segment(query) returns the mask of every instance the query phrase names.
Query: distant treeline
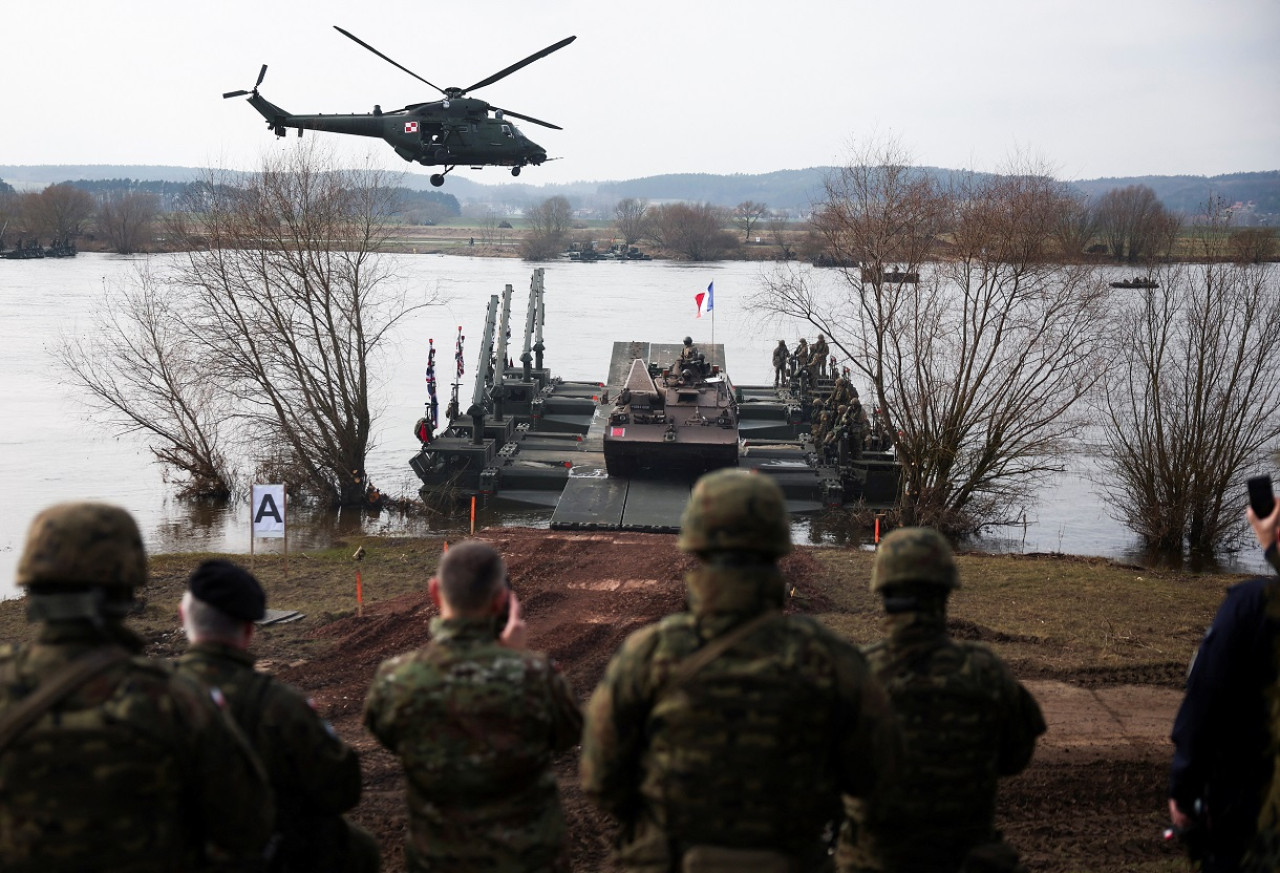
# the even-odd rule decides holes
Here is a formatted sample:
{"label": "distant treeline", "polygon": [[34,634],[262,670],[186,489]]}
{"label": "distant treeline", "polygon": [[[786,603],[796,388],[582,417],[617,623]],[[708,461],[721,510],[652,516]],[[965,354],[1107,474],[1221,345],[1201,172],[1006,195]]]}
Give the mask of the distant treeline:
{"label": "distant treeline", "polygon": [[[161,212],[179,211],[199,199],[192,197],[208,186],[206,181],[149,180],[120,177],[98,179],[82,178],[56,183],[65,184],[88,193],[98,202],[116,201],[127,195],[142,194],[154,196]],[[454,195],[435,190],[417,190],[406,187],[394,188],[398,199],[398,218],[408,224],[432,224],[461,215],[460,203]],[[0,179],[0,194],[16,194],[12,186]]]}
{"label": "distant treeline", "polygon": [[[816,202],[823,200],[823,182],[834,167],[815,167],[758,174],[668,174],[618,181],[542,185],[524,184],[487,185],[470,178],[450,176],[450,195],[429,187],[426,177],[405,173],[401,189],[408,222],[425,223],[461,213],[459,203],[487,206],[504,215],[526,211],[553,195],[566,197],[580,216],[610,219],[616,202],[628,198],[659,202],[705,203],[730,209],[746,201],[767,204],[772,211],[798,218],[807,216]],[[1236,224],[1280,226],[1280,170],[1205,176],[1136,176],[1071,181],[1070,185],[1095,202],[1109,191],[1137,185],[1150,187],[1167,210],[1189,216],[1199,214],[1212,196],[1243,207],[1233,213]],[[208,173],[194,168],[132,167],[109,166],[43,167],[0,166],[0,176],[20,181],[22,186],[76,179],[74,185],[92,193],[134,191],[155,193],[166,205],[189,185]],[[923,167],[944,182],[963,171]],[[10,187],[0,180],[0,193]]]}

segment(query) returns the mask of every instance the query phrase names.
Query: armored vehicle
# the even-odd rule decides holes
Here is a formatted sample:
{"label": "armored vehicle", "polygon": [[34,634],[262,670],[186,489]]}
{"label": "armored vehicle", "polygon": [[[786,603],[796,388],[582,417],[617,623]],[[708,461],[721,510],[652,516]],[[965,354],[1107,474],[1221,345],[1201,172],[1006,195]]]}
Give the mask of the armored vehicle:
{"label": "armored vehicle", "polygon": [[669,369],[636,358],[608,419],[602,438],[607,471],[612,476],[674,475],[693,476],[719,468],[738,464],[738,409],[734,389],[726,374],[699,355],[679,358]]}

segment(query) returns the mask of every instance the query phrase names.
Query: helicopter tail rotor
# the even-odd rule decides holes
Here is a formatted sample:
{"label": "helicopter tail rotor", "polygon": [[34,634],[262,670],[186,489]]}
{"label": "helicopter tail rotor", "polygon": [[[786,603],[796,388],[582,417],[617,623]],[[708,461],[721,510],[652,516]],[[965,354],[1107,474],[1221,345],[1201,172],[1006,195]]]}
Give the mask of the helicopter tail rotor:
{"label": "helicopter tail rotor", "polygon": [[235,97],[244,96],[256,95],[259,87],[264,79],[267,69],[267,64],[263,64],[254,86],[251,90],[237,90],[224,93],[222,98],[227,99]]}

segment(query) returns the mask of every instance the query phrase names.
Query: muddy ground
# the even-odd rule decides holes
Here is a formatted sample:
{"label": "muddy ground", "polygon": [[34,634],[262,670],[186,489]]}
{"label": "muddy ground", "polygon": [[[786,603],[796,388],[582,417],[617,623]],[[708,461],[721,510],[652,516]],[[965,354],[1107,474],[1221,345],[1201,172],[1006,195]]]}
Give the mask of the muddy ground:
{"label": "muddy ground", "polygon": [[[1051,651],[1043,659],[1025,655],[1025,647],[1009,661],[1041,702],[1050,728],[1027,772],[1001,785],[998,822],[1035,871],[1187,869],[1174,851],[1161,843],[1166,777],[1170,753],[1167,735],[1180,696],[1181,668],[1177,659],[1132,668],[1090,667],[1063,670]],[[505,554],[529,624],[531,645],[553,655],[583,701],[590,694],[614,651],[630,632],[683,606],[682,576],[692,562],[674,549],[673,537],[641,534],[560,534],[539,530],[498,529],[484,532]],[[425,643],[427,622],[435,612],[425,594],[411,592],[364,607],[364,613],[316,623],[304,633],[313,638],[292,660],[285,649],[263,651],[269,670],[312,694],[320,709],[362,754],[366,792],[353,816],[382,840],[386,871],[402,871],[401,844],[405,828],[402,778],[397,764],[361,727],[361,706],[372,674],[382,659]],[[576,755],[569,753],[557,765],[570,831],[573,870],[606,872],[613,826],[584,800],[576,781]],[[870,603],[853,609],[833,603],[822,590],[828,572],[811,549],[789,556],[783,565],[796,589],[790,608],[864,623],[873,619]],[[956,620],[952,631],[959,637],[988,640],[1000,649],[1001,638],[977,622]]]}

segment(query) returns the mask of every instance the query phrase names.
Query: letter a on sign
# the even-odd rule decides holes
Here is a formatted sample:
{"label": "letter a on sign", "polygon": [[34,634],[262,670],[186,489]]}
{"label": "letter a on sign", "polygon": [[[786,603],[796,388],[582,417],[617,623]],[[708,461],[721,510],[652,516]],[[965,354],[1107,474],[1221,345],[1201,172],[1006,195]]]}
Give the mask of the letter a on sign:
{"label": "letter a on sign", "polygon": [[285,534],[285,488],[284,484],[270,485],[254,484],[251,491],[252,527],[254,537],[262,538],[283,538]]}

